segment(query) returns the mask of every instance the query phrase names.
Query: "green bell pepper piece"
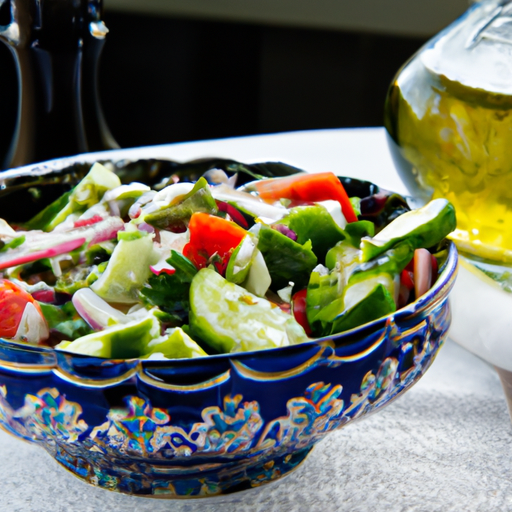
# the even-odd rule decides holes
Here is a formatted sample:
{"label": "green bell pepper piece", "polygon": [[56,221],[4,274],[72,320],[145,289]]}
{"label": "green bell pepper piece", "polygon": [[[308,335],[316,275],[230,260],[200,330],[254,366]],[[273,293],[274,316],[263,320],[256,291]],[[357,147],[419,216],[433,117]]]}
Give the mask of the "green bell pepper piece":
{"label": "green bell pepper piece", "polygon": [[310,240],[312,245],[312,250],[320,261],[324,261],[327,251],[338,242],[346,238],[344,230],[338,226],[331,215],[326,208],[320,205],[313,206],[300,206],[291,209],[288,215],[276,223],[284,225],[293,231],[297,236],[296,242],[301,245]]}
{"label": "green bell pepper piece", "polygon": [[158,258],[153,249],[153,243],[151,235],[138,232],[134,239],[130,239],[130,232],[118,234],[119,241],[113,252],[105,270],[98,279],[91,285],[91,289],[107,302],[123,303],[132,304],[137,302],[139,298],[138,293],[151,275],[150,265],[156,263]]}
{"label": "green bell pepper piece", "polygon": [[210,191],[210,188],[205,178],[201,177],[195,184],[193,188],[189,193],[185,194],[181,200],[175,204],[172,204],[157,211],[145,215],[143,220],[147,223],[159,229],[165,229],[170,230],[177,229],[181,229],[187,226],[192,214],[196,212],[202,212],[214,215],[218,213],[217,204]]}
{"label": "green bell pepper piece", "polygon": [[345,232],[348,238],[351,242],[354,247],[359,247],[362,237],[373,237],[375,233],[375,225],[370,221],[363,220],[349,223],[345,226]]}
{"label": "green bell pepper piece", "polygon": [[288,285],[290,281],[295,283],[296,289],[302,289],[306,287],[309,280],[309,275],[317,263],[317,258],[311,249],[311,243],[307,242],[302,245],[292,240],[280,232],[263,224],[258,235],[258,248],[262,253],[272,280],[271,288],[275,291],[283,288]]}

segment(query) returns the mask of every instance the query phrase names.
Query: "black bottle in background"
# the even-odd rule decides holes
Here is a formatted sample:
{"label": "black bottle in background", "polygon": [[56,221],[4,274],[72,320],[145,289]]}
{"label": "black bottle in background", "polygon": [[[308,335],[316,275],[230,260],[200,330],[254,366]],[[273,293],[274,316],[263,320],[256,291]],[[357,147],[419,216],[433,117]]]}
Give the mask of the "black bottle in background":
{"label": "black bottle in background", "polygon": [[4,169],[74,154],[118,147],[105,122],[99,100],[97,81],[98,62],[108,30],[102,21],[102,0],[4,0],[0,0],[0,38],[9,48],[15,59],[18,83],[18,104],[16,125],[10,147],[0,167]]}

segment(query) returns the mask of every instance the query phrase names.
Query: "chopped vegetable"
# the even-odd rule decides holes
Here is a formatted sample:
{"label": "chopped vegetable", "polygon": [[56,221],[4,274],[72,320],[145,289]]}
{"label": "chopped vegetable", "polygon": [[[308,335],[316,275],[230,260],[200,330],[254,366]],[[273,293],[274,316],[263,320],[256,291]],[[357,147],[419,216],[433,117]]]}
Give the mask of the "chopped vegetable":
{"label": "chopped vegetable", "polygon": [[177,198],[167,206],[144,216],[144,221],[157,228],[178,232],[185,230],[190,219],[195,212],[202,212],[213,215],[218,212],[217,205],[211,194],[207,183],[205,179],[201,178],[194,186],[191,191],[184,195]]}
{"label": "chopped vegetable", "polygon": [[272,281],[272,289],[277,291],[285,286],[292,280],[298,288],[302,288],[306,286],[309,279],[309,275],[317,263],[317,258],[313,252],[309,241],[302,245],[292,240],[278,231],[262,224],[258,234],[258,248],[262,254],[270,274]]}
{"label": "chopped vegetable", "polygon": [[414,254],[414,283],[415,295],[417,298],[424,294],[431,286],[432,276],[432,256],[428,250],[424,249],[417,249]]}
{"label": "chopped vegetable", "polygon": [[47,339],[49,335],[47,323],[39,305],[31,295],[18,286],[8,280],[0,279],[0,336],[4,338],[10,338],[37,344]]}
{"label": "chopped vegetable", "polygon": [[138,231],[119,233],[119,241],[110,259],[106,268],[97,281],[92,284],[91,288],[95,293],[108,302],[134,304],[138,299],[138,292],[147,281],[151,273],[149,266],[159,259],[155,254],[151,235]]}
{"label": "chopped vegetable", "polygon": [[308,340],[303,328],[293,318],[265,299],[255,296],[243,288],[228,281],[211,269],[201,269],[193,279],[190,292],[191,309],[190,314],[190,325],[192,332],[218,352],[226,352],[249,351],[280,347]]}
{"label": "chopped vegetable", "polygon": [[307,296],[307,289],[303,289],[293,295],[292,300],[292,311],[295,319],[304,330],[309,337],[312,333],[311,328],[309,324],[308,319],[306,312]]}
{"label": "chopped vegetable", "polygon": [[347,194],[343,186],[337,177],[333,173],[325,172],[326,173],[300,174],[284,178],[265,180],[255,183],[255,187],[262,199],[269,200],[278,200],[282,198],[286,198],[294,201],[309,202],[315,202],[327,200],[335,200],[340,203],[343,214],[348,223],[357,221],[357,217]]}
{"label": "chopped vegetable", "polygon": [[171,256],[167,261],[176,270],[172,274],[166,273],[162,273],[157,276],[151,276],[148,281],[145,287],[141,289],[141,294],[142,300],[150,306],[157,306],[163,311],[169,314],[168,320],[175,325],[182,325],[188,321],[189,303],[189,295],[190,285],[194,276],[197,272],[197,268],[187,258],[175,251],[172,251]]}
{"label": "chopped vegetable", "polygon": [[230,221],[205,213],[198,212],[192,215],[189,222],[190,240],[183,250],[183,254],[188,258],[199,268],[205,267],[213,256],[216,256],[215,265],[219,272],[223,272],[233,251],[239,244],[248,232],[236,224]]}
{"label": "chopped vegetable", "polygon": [[180,328],[176,327],[169,330],[166,335],[152,340],[148,343],[144,355],[140,358],[147,359],[155,359],[159,358],[168,359],[179,359],[186,358],[203,357],[208,355],[193,339]]}
{"label": "chopped vegetable", "polygon": [[377,256],[399,242],[406,239],[413,249],[422,248],[429,248],[434,246],[455,229],[456,225],[455,211],[451,203],[444,199],[436,199],[421,208],[405,213],[394,220],[373,238],[363,238],[361,244],[363,261],[367,261]]}
{"label": "chopped vegetable", "polygon": [[[227,353],[278,348],[354,328],[393,312],[428,291],[445,261],[447,248],[440,243],[455,225],[453,206],[439,199],[412,213],[403,197],[383,191],[373,185],[336,177],[333,173],[302,174],[253,182],[234,190],[235,178],[228,178],[224,171],[211,169],[194,183],[179,181],[177,175],[163,180],[156,191],[141,183],[121,184],[118,176],[97,163],[79,184],[23,226],[16,229],[0,218],[0,337],[47,346],[63,351],[104,358],[172,359],[206,357],[210,353]],[[263,165],[228,165],[227,170],[259,179],[257,170],[273,173]],[[273,169],[292,170],[283,164],[271,164]],[[341,182],[357,194],[349,198]]]}
{"label": "chopped vegetable", "polygon": [[149,315],[142,319],[138,319],[124,324],[116,324],[110,328],[81,337],[74,341],[63,341],[56,348],[64,349],[68,352],[77,353],[98,357],[118,359],[138,358],[146,354],[148,350],[148,346],[152,339],[160,337],[160,327],[156,317]]}
{"label": "chopped vegetable", "polygon": [[291,209],[289,214],[277,223],[274,227],[287,226],[292,232],[296,234],[296,242],[302,245],[309,241],[311,242],[312,250],[319,260],[323,262],[327,251],[338,242],[348,237],[343,230],[338,226],[331,215],[324,206],[315,205],[313,206],[301,206]]}

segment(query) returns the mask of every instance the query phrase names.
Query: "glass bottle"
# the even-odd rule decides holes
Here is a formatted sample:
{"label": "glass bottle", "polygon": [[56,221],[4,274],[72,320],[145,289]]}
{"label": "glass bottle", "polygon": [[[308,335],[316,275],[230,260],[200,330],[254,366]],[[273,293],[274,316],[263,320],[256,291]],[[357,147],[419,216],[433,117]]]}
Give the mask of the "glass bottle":
{"label": "glass bottle", "polygon": [[453,319],[450,330],[450,338],[493,365],[500,377],[512,420],[512,347],[508,341],[511,335],[512,279],[512,0],[485,0],[472,5],[464,15],[430,41],[400,69],[390,87],[385,106],[385,121],[390,149],[398,171],[412,194],[424,202],[434,197],[446,197],[455,205],[457,213],[457,230],[451,235],[463,256],[460,261],[459,274],[451,296]]}
{"label": "glass bottle", "polygon": [[11,144],[0,168],[5,169],[73,154],[118,147],[107,126],[100,105],[97,82],[98,62],[108,30],[101,19],[102,11],[102,0],[4,0],[0,7],[0,40],[8,46],[15,60],[18,82],[18,109],[16,125]]}
{"label": "glass bottle", "polygon": [[464,15],[430,41],[402,67],[391,84],[385,107],[385,123],[393,156],[402,178],[412,193],[425,201],[433,197],[446,197],[456,206],[458,221],[457,230],[453,236],[460,250],[475,256],[507,264],[512,263],[512,1],[488,0],[473,4]]}

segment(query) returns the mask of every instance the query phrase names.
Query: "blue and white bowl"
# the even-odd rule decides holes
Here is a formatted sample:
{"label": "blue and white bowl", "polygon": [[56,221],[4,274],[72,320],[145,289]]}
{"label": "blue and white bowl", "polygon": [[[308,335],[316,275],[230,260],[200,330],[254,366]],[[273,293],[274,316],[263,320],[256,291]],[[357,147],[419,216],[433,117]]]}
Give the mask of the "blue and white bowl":
{"label": "blue and white bowl", "polygon": [[[411,387],[429,368],[446,337],[451,318],[448,299],[457,272],[457,253],[453,243],[447,242],[448,256],[433,287],[415,302],[393,314],[344,333],[293,346],[256,352],[220,355],[188,360],[106,360],[0,340],[0,427],[15,436],[40,445],[61,464],[84,481],[103,488],[134,495],[173,498],[203,497],[230,493],[258,486],[277,479],[294,470],[325,435],[379,410]],[[63,165],[45,165],[32,168],[32,175],[57,176]]]}

